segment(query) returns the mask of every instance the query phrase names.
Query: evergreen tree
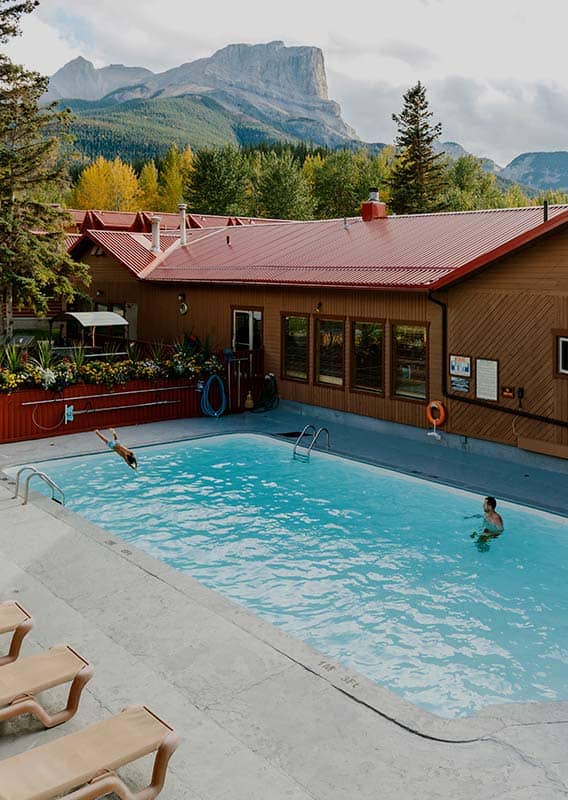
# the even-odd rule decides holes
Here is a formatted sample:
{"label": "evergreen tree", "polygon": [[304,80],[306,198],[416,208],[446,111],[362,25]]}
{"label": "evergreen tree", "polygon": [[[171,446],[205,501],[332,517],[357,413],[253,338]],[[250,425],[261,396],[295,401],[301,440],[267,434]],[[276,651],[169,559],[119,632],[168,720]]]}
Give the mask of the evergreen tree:
{"label": "evergreen tree", "polygon": [[186,189],[186,196],[191,210],[196,213],[226,215],[241,215],[246,212],[247,202],[248,168],[246,159],[241,151],[233,146],[229,145],[220,148],[203,148],[196,153],[193,160],[193,170],[190,181]]}
{"label": "evergreen tree", "polygon": [[252,211],[253,215],[269,218],[284,219],[306,219],[313,216],[313,206],[308,183],[304,176],[300,167],[289,150],[281,153],[267,152],[259,155],[251,181],[252,197]]}
{"label": "evergreen tree", "polygon": [[[63,187],[65,171],[60,155],[60,145],[69,120],[68,112],[57,112],[53,106],[41,107],[39,101],[47,89],[49,79],[11,62],[4,53],[0,53],[0,292],[5,302],[0,305],[6,312],[2,327],[9,336],[13,331],[12,303],[31,306],[37,313],[46,313],[48,298],[55,297],[71,300],[75,294],[74,283],[76,279],[87,279],[86,267],[76,263],[68,256],[65,246],[65,227],[72,222],[65,212],[46,201],[56,188]],[[38,2],[15,2],[0,0],[0,43],[5,44],[11,36],[18,35],[20,15],[32,12]]]}
{"label": "evergreen tree", "polygon": [[447,172],[443,154],[435,154],[433,144],[441,136],[442,128],[440,123],[432,125],[429,119],[434,115],[429,109],[425,87],[419,82],[403,95],[403,108],[400,115],[393,114],[392,118],[397,125],[398,132],[395,141],[397,160],[393,167],[390,179],[390,207],[396,213],[418,213],[438,210],[440,206],[440,196],[447,186]]}

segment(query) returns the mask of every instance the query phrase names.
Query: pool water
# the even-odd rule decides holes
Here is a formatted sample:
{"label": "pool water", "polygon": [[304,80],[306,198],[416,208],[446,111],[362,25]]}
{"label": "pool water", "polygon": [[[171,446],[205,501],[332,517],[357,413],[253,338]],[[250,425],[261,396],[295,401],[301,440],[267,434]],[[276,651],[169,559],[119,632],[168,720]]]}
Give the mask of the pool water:
{"label": "pool water", "polygon": [[568,700],[568,520],[501,501],[497,508],[506,522],[503,535],[485,542],[470,537],[483,526],[481,496],[315,451],[308,462],[293,459],[291,443],[255,435],[228,435],[137,449],[140,472],[134,473],[113,453],[43,462],[40,467],[64,489],[68,508],[264,617],[334,659],[354,669],[423,708],[446,717],[465,716],[493,703]]}

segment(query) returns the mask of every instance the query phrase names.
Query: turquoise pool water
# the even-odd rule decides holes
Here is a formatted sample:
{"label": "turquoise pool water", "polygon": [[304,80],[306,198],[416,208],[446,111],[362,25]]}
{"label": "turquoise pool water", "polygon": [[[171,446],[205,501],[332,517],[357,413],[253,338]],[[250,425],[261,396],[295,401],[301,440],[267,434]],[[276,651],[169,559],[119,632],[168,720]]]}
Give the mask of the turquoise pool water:
{"label": "turquoise pool water", "polygon": [[309,463],[292,459],[292,444],[256,435],[226,435],[138,449],[139,473],[134,473],[113,453],[41,463],[41,467],[66,491],[67,507],[269,620],[334,659],[353,668],[423,708],[446,717],[465,716],[492,703],[568,700],[568,520],[499,501],[506,528],[500,538],[480,543],[469,536],[481,527],[481,496],[313,451]]}

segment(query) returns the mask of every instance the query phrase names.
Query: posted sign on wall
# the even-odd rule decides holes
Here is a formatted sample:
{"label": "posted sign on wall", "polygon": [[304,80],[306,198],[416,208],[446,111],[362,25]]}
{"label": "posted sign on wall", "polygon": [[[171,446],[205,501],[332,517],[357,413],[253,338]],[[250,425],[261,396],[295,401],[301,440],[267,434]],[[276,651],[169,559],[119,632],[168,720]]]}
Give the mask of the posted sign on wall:
{"label": "posted sign on wall", "polygon": [[498,401],[498,362],[494,360],[476,359],[476,383],[475,390],[477,398],[493,401]]}

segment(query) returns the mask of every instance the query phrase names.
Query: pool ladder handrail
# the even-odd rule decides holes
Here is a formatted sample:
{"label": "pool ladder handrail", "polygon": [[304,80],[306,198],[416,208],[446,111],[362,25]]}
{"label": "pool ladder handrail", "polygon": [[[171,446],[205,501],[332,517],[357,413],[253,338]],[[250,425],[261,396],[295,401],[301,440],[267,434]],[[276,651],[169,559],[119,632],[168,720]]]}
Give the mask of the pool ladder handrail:
{"label": "pool ladder handrail", "polygon": [[[294,445],[293,452],[293,458],[298,458],[309,459],[310,453],[319,438],[320,434],[325,433],[327,438],[327,449],[330,450],[330,437],[329,430],[323,426],[316,430],[314,424],[307,424],[298,437]],[[312,432],[312,438],[304,453],[298,452],[298,448],[304,436],[309,435],[310,429]]]}
{"label": "pool ladder handrail", "polygon": [[[32,478],[36,476],[45,482],[52,490],[51,500],[65,506],[65,497],[64,492],[49,476],[32,466],[23,466],[18,472],[16,476],[15,493],[11,499],[16,499],[19,494],[20,478],[23,472],[30,470],[30,474],[25,479],[23,493],[23,505],[27,504],[29,492],[29,485]],[[57,491],[61,495],[59,500],[55,495]]]}

